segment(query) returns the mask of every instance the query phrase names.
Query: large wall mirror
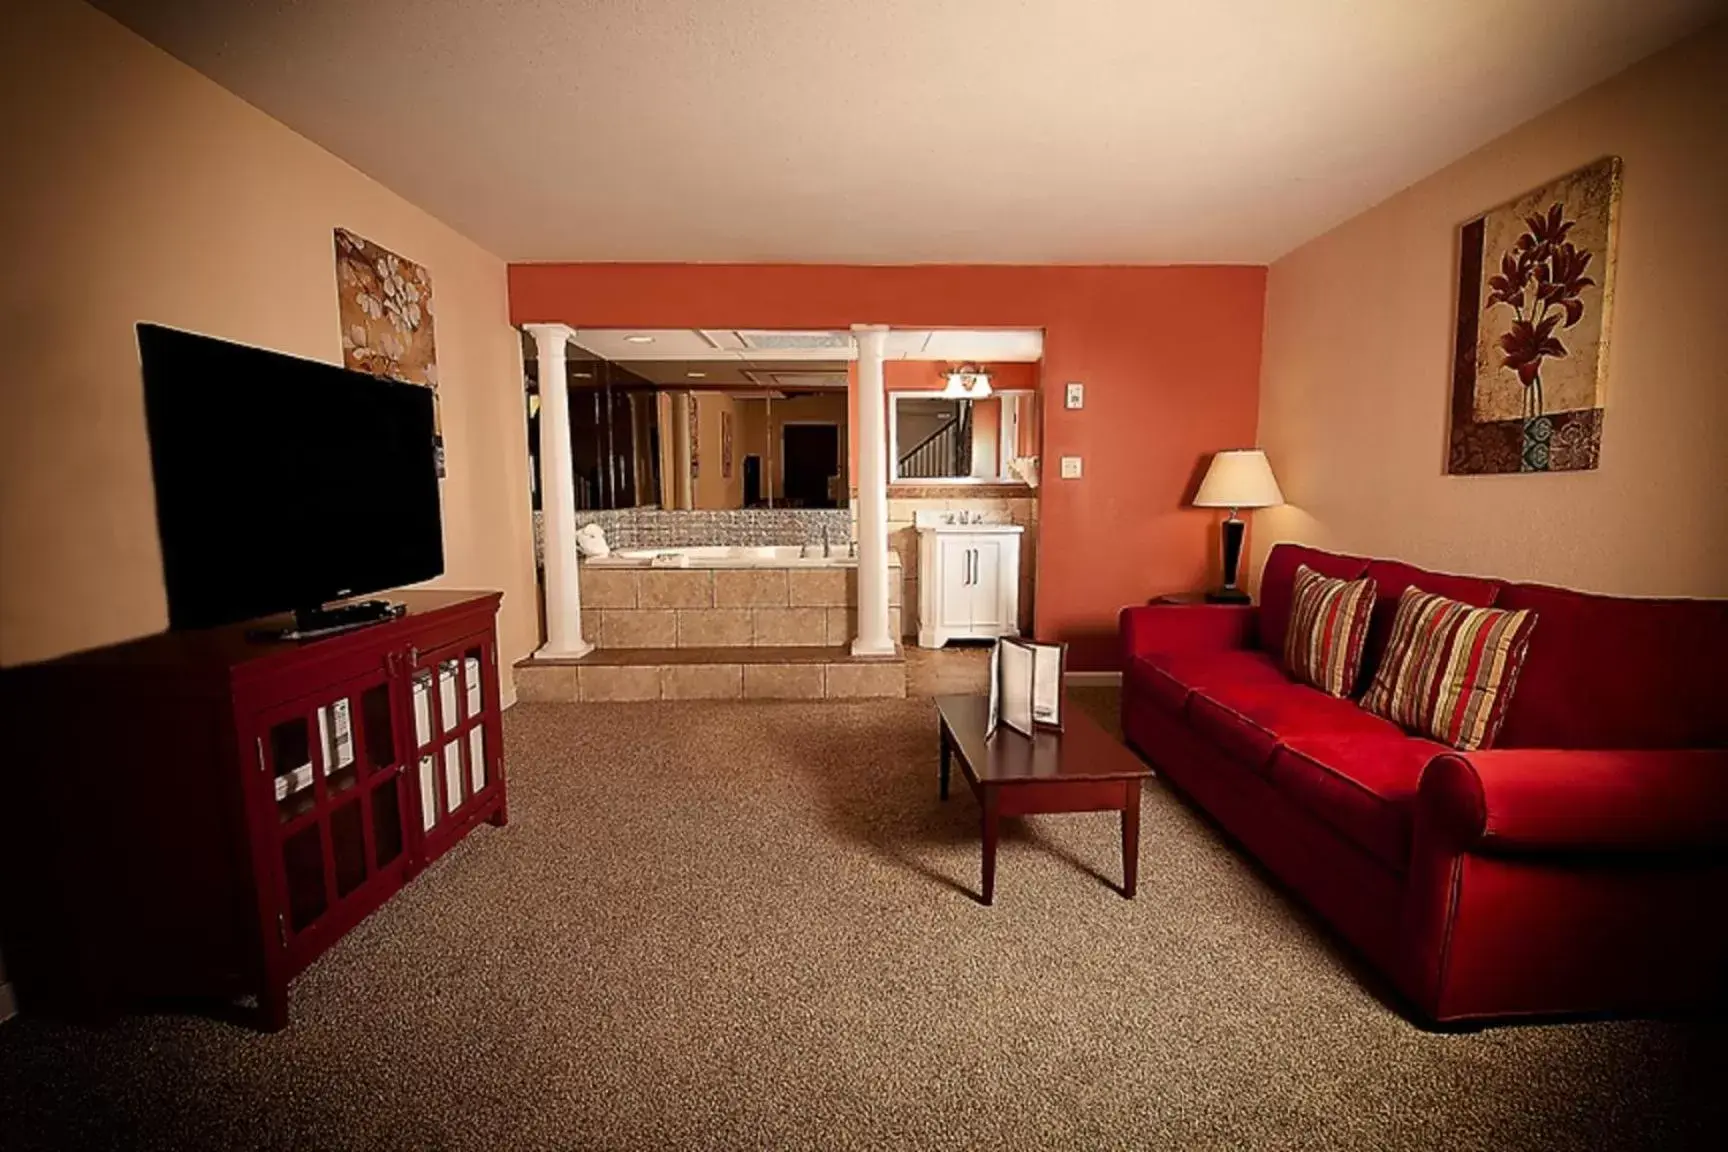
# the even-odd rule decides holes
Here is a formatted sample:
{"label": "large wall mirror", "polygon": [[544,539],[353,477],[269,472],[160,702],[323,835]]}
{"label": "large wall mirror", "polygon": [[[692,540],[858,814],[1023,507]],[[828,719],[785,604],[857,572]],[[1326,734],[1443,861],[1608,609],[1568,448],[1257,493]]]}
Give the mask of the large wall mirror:
{"label": "large wall mirror", "polygon": [[[850,331],[576,329],[567,351],[571,451],[578,509],[655,508],[685,510],[848,507],[852,451],[849,382],[854,344]],[[1010,485],[1037,487],[1041,435],[1039,333],[1018,331],[909,330],[891,333],[894,357],[883,363],[890,481],[895,484]],[[538,387],[534,343],[528,339],[530,439],[535,481],[539,479]],[[953,362],[931,358],[936,342],[948,347],[994,347],[1004,358]]]}
{"label": "large wall mirror", "polygon": [[[821,358],[821,349],[799,348],[777,357],[769,348],[748,356],[705,359],[683,343],[691,334],[655,330],[647,333],[594,333],[597,350],[573,344],[567,350],[571,446],[577,510],[636,508],[715,510],[758,508],[844,508],[848,502],[849,423],[846,360]],[[529,381],[530,440],[536,484],[539,476],[538,372]]]}
{"label": "large wall mirror", "polygon": [[897,483],[963,482],[1035,483],[1038,452],[1038,394],[1034,391],[999,391],[975,400],[924,392],[889,392],[889,417],[891,481]]}

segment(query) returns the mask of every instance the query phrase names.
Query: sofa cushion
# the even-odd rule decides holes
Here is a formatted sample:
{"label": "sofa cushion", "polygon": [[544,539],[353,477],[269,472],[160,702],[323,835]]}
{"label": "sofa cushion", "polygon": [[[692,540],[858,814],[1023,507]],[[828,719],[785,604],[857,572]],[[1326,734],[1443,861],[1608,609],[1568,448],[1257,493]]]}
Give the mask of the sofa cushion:
{"label": "sofa cushion", "polygon": [[1281,661],[1293,679],[1337,697],[1354,696],[1376,590],[1372,579],[1349,581],[1324,577],[1305,565],[1299,567],[1293,583],[1292,604]]}
{"label": "sofa cushion", "polygon": [[1498,744],[1502,747],[1589,749],[1653,749],[1728,747],[1728,675],[1724,675],[1723,654],[1728,651],[1728,600],[1625,599],[1528,584],[1513,584],[1502,589],[1496,606],[1535,611],[1540,621]]}
{"label": "sofa cushion", "polygon": [[1124,671],[1125,691],[1135,693],[1174,714],[1181,715],[1194,689],[1234,683],[1279,684],[1289,682],[1278,662],[1267,654],[1256,650],[1235,650],[1168,653],[1155,653],[1132,660]]}
{"label": "sofa cushion", "polygon": [[1390,868],[1403,872],[1408,865],[1415,796],[1422,771],[1434,757],[1450,751],[1445,746],[1425,739],[1383,735],[1345,737],[1292,735],[1273,755],[1267,774],[1274,786],[1296,804]]}
{"label": "sofa cushion", "polygon": [[1412,587],[1402,595],[1384,660],[1362,702],[1362,707],[1406,728],[1464,750],[1492,747],[1515,689],[1537,617],[1533,612],[1473,607]]}
{"label": "sofa cushion", "polygon": [[1371,682],[1385,651],[1400,598],[1407,588],[1413,587],[1476,607],[1492,607],[1504,583],[1494,579],[1432,572],[1397,560],[1371,560],[1365,574],[1376,582],[1376,603],[1361,671],[1363,685]]}
{"label": "sofa cushion", "polygon": [[1402,737],[1400,730],[1385,720],[1364,711],[1351,701],[1334,697],[1307,686],[1286,680],[1279,684],[1231,683],[1196,689],[1188,700],[1187,717],[1196,732],[1246,766],[1263,772],[1280,742],[1298,735]]}
{"label": "sofa cushion", "polygon": [[1283,653],[1291,605],[1292,585],[1297,567],[1305,565],[1323,576],[1353,581],[1364,574],[1369,562],[1363,558],[1339,555],[1296,544],[1280,543],[1273,547],[1262,570],[1260,581],[1259,640],[1261,649],[1278,656]]}

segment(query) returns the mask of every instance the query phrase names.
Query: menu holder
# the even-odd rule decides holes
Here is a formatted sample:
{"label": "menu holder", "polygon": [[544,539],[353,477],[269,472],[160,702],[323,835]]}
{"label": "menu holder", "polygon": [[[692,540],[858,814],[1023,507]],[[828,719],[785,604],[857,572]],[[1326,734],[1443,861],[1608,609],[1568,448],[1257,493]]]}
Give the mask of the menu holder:
{"label": "menu holder", "polygon": [[1014,638],[1002,638],[992,650],[987,735],[1001,724],[1030,737],[1039,728],[1061,730],[1062,689],[1066,660],[1066,644],[1033,642]]}

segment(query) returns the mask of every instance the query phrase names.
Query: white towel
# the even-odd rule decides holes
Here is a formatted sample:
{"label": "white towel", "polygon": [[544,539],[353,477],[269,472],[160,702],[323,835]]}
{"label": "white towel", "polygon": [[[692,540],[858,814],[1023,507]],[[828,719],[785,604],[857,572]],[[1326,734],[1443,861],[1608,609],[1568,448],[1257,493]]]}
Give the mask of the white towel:
{"label": "white towel", "polygon": [[611,550],[605,538],[604,531],[598,524],[590,523],[579,530],[576,534],[576,545],[582,555],[592,558],[609,557]]}

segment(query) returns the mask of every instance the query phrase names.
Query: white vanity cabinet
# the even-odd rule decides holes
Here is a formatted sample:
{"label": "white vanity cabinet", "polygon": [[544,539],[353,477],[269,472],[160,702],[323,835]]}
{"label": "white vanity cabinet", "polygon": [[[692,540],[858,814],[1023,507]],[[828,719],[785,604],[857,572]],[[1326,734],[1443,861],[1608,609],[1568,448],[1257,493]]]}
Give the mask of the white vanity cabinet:
{"label": "white vanity cabinet", "polygon": [[1021,526],[973,523],[919,526],[919,646],[938,649],[952,639],[989,639],[1018,634],[1018,605]]}

